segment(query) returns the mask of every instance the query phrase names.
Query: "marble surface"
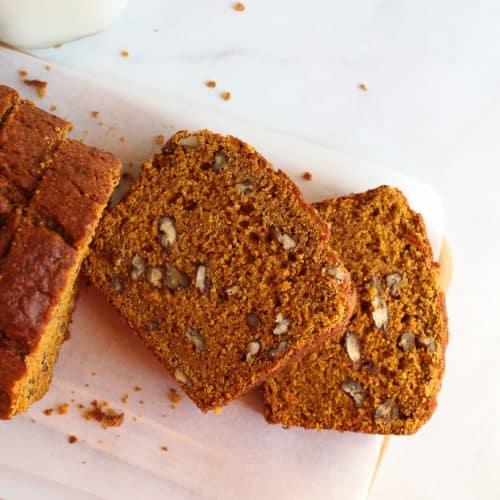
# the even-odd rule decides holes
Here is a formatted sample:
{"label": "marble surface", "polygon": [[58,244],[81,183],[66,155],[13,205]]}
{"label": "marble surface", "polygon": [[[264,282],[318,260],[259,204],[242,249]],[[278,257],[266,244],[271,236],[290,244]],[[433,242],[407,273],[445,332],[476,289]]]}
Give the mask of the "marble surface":
{"label": "marble surface", "polygon": [[[497,314],[499,302],[500,211],[498,197],[500,190],[500,126],[499,3],[493,0],[477,2],[447,0],[414,2],[389,0],[345,2],[336,0],[245,1],[246,10],[240,14],[231,9],[231,3],[223,0],[202,1],[132,0],[123,17],[106,32],[58,48],[34,51],[35,55],[149,92],[171,96],[350,153],[396,168],[432,185],[445,199],[447,233],[454,257],[454,279],[448,297],[451,338],[440,405],[432,421],[413,437],[393,438],[371,493],[371,499],[406,498],[499,498],[500,410],[498,363],[500,348]],[[203,83],[210,78],[218,82],[217,89],[208,89]],[[232,92],[230,101],[221,100],[218,93],[224,90]],[[120,57],[120,50],[129,50],[129,58]],[[365,83],[367,91],[359,90],[358,83]]]}

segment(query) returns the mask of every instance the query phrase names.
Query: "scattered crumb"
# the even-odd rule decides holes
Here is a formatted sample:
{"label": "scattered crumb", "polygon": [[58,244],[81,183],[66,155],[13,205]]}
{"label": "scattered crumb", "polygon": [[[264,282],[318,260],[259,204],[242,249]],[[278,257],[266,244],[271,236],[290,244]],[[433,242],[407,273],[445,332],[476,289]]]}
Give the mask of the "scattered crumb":
{"label": "scattered crumb", "polygon": [[116,427],[120,426],[123,422],[124,418],[124,412],[119,413],[112,409],[108,409],[105,411],[102,409],[107,406],[106,400],[100,403],[95,400],[94,399],[91,403],[92,408],[85,411],[83,415],[85,419],[90,420],[94,420],[101,423],[101,426],[105,429],[109,427]]}
{"label": "scattered crumb", "polygon": [[127,50],[123,50],[120,52],[120,56],[124,57],[128,57],[129,56],[129,52]]}
{"label": "scattered crumb", "polygon": [[44,410],[43,413],[48,416],[52,415],[53,411],[53,408],[48,408]]}
{"label": "scattered crumb", "polygon": [[141,387],[137,386],[134,386],[133,390],[136,392],[137,392],[141,391]]}
{"label": "scattered crumb", "polygon": [[45,64],[45,68],[47,71],[51,71],[52,68],[51,65],[47,64],[46,66]]}
{"label": "scattered crumb", "polygon": [[62,43],[58,43],[54,45],[54,48],[60,48],[64,45]]}
{"label": "scattered crumb", "polygon": [[99,111],[91,111],[91,113],[92,117],[97,118],[99,115]]}
{"label": "scattered crumb", "polygon": [[[85,135],[88,135],[89,131],[88,129],[84,129],[83,132]],[[92,372],[92,376],[95,376],[95,372]]]}
{"label": "scattered crumb", "polygon": [[80,409],[83,409],[84,407],[84,405],[80,403],[76,406]]}
{"label": "scattered crumb", "polygon": [[128,394],[124,394],[121,398],[121,402],[125,404],[127,403],[129,395],[128,397]]}
{"label": "scattered crumb", "polygon": [[360,91],[366,92],[367,90],[367,88],[365,84],[363,83],[359,83],[358,87]]}
{"label": "scattered crumb", "polygon": [[59,415],[63,415],[67,413],[69,408],[69,405],[66,403],[59,405],[56,410]]}
{"label": "scattered crumb", "polygon": [[219,407],[215,407],[212,411],[216,414],[218,415],[221,414],[224,408],[220,406]]}
{"label": "scattered crumb", "polygon": [[159,29],[158,28],[154,28],[153,31],[154,32],[159,32]]}
{"label": "scattered crumb", "polygon": [[101,121],[98,122],[99,126],[103,126],[103,122]]}
{"label": "scattered crumb", "polygon": [[83,460],[82,459],[81,464],[86,464],[86,462],[87,461]]}
{"label": "scattered crumb", "polygon": [[46,94],[47,82],[39,80],[34,80],[24,79],[24,83],[28,86],[31,86],[36,88],[38,92],[38,94],[42,99]]}
{"label": "scattered crumb", "polygon": [[217,84],[216,83],[215,81],[211,80],[206,82],[206,86],[210,88],[215,88]]}
{"label": "scattered crumb", "polygon": [[31,418],[31,422],[34,423],[36,423],[36,419],[35,418]]}
{"label": "scattered crumb", "polygon": [[119,137],[120,142],[125,142],[125,138],[122,136]]}
{"label": "scattered crumb", "polygon": [[24,78],[25,77],[28,75],[28,71],[23,69],[24,70],[19,70],[18,72],[20,76]]}
{"label": "scattered crumb", "polygon": [[308,181],[311,181],[312,179],[312,175],[311,173],[306,171],[302,174],[302,178]]}
{"label": "scattered crumb", "polygon": [[56,105],[51,105],[49,109],[53,112],[57,110],[57,109]]}
{"label": "scattered crumb", "polygon": [[161,446],[161,450],[165,452],[166,452],[168,451],[168,447],[166,446]]}
{"label": "scattered crumb", "polygon": [[178,403],[180,402],[182,398],[175,388],[170,388],[169,391],[169,398],[172,404],[171,407],[175,408]]}
{"label": "scattered crumb", "polygon": [[119,438],[122,436],[120,434],[116,434],[115,437],[115,438]]}
{"label": "scattered crumb", "polygon": [[132,420],[135,422],[138,420],[136,416],[132,416]]}
{"label": "scattered crumb", "polygon": [[133,179],[133,175],[129,172],[125,172],[121,175],[122,181],[126,182],[134,180]]}
{"label": "scattered crumb", "polygon": [[101,439],[99,439],[98,441],[97,439],[97,444],[102,444],[105,442]]}
{"label": "scattered crumb", "polygon": [[163,144],[165,140],[164,135],[160,134],[155,137],[155,143],[159,145],[161,145]]}
{"label": "scattered crumb", "polygon": [[[92,376],[96,376],[96,372],[94,371],[92,371],[91,374]],[[88,133],[88,129],[87,131],[83,131],[86,132]]]}
{"label": "scattered crumb", "polygon": [[220,94],[222,99],[226,101],[228,101],[231,97],[231,93],[229,91],[225,91]]}
{"label": "scattered crumb", "polygon": [[137,401],[140,403],[138,404],[144,405],[144,401],[142,400]]}
{"label": "scattered crumb", "polygon": [[[89,384],[87,383],[86,382],[85,387],[89,387]],[[83,139],[80,140],[83,142]]]}
{"label": "scattered crumb", "polygon": [[164,413],[162,414],[161,415],[162,418],[167,418],[168,416],[168,415]]}
{"label": "scattered crumb", "polygon": [[245,5],[241,2],[237,2],[233,4],[233,9],[238,12],[241,12],[245,10]]}
{"label": "scattered crumb", "polygon": [[68,436],[68,443],[73,444],[77,442],[77,437],[73,435],[69,435],[71,436]]}

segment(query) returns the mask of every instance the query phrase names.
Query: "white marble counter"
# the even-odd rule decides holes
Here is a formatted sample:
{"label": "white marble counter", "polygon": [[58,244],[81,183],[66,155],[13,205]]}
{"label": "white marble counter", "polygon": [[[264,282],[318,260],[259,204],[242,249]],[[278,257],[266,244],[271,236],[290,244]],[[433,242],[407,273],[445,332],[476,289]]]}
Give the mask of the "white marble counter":
{"label": "white marble counter", "polygon": [[[498,498],[500,494],[499,374],[500,342],[497,314],[499,304],[500,206],[497,198],[500,191],[500,35],[498,29],[500,4],[493,0],[481,2],[360,0],[356,1],[246,0],[246,11],[237,14],[227,0],[132,1],[124,16],[109,31],[57,48],[33,51],[46,59],[149,91],[173,96],[347,152],[399,169],[434,186],[445,199],[448,234],[455,261],[455,274],[448,300],[451,336],[446,375],[438,409],[432,421],[414,437],[393,438],[372,492],[372,499],[402,498]],[[211,78],[219,84],[216,89],[208,89],[203,83]],[[226,103],[218,95],[228,89],[233,96]],[[129,58],[120,57],[120,50],[129,50]],[[367,85],[364,93],[357,84]]]}

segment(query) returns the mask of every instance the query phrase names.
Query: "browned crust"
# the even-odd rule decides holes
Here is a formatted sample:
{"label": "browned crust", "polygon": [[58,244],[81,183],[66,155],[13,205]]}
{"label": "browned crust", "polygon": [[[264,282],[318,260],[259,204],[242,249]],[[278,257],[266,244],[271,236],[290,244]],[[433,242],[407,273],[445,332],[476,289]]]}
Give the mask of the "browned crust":
{"label": "browned crust", "polygon": [[[51,166],[47,170],[36,191],[30,203],[29,210],[33,217],[41,220],[44,224],[60,234],[67,243],[75,248],[79,248],[88,244],[89,234],[93,234],[94,227],[98,219],[113,187],[117,183],[120,166],[118,161],[111,155],[72,140],[66,140],[59,147],[55,153]],[[71,207],[65,210],[61,210],[62,206]]]}
{"label": "browned crust", "polygon": [[75,252],[66,245],[59,236],[42,227],[37,227],[25,224],[17,231],[9,253],[0,266],[0,329],[3,339],[3,347],[8,349],[10,356],[2,364],[0,375],[0,400],[10,404],[0,406],[0,418],[6,418],[10,413],[12,389],[16,381],[24,375],[24,357],[35,348],[57,304],[62,291],[67,288],[68,272],[75,264]]}
{"label": "browned crust", "polygon": [[[71,124],[26,102],[18,103],[17,91],[0,85],[0,108],[9,99],[15,103],[4,114],[4,120],[0,124],[0,418],[9,418],[16,407],[18,412],[24,410],[26,403],[43,394],[45,387],[29,388],[31,395],[17,394],[21,390],[29,390],[23,385],[13,389],[27,374],[26,360],[36,352],[49,324],[55,316],[62,299],[72,288],[96,225],[119,176],[120,163],[109,154],[70,140],[62,141]],[[15,400],[18,396],[24,398],[20,407]]]}
{"label": "browned crust", "polygon": [[0,127],[1,127],[5,119],[19,101],[19,96],[17,92],[13,89],[4,85],[0,85]]}
{"label": "browned crust", "polygon": [[30,198],[47,165],[47,161],[55,147],[61,142],[70,128],[69,123],[36,107],[32,103],[23,101],[13,112],[9,114],[0,130],[0,170],[1,176],[23,191]]}

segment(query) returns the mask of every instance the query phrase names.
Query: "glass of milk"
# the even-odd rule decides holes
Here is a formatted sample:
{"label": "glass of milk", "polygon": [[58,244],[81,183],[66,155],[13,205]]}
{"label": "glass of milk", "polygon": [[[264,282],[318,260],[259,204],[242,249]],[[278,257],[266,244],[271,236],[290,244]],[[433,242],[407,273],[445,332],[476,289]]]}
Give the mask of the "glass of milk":
{"label": "glass of milk", "polygon": [[127,6],[127,0],[0,0],[0,41],[19,48],[42,48],[80,38],[102,30],[114,22]]}

